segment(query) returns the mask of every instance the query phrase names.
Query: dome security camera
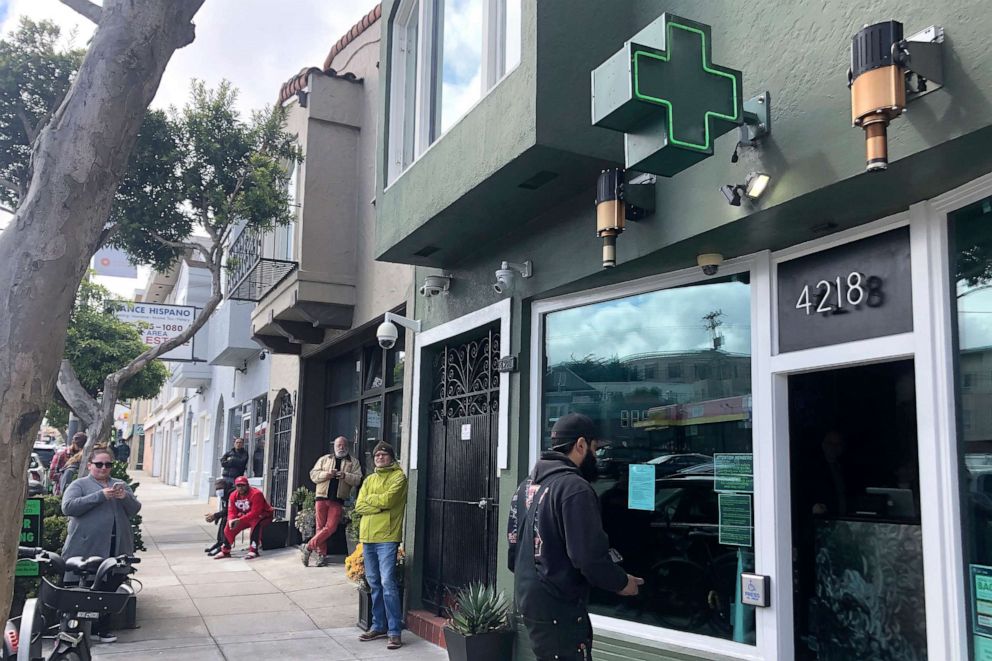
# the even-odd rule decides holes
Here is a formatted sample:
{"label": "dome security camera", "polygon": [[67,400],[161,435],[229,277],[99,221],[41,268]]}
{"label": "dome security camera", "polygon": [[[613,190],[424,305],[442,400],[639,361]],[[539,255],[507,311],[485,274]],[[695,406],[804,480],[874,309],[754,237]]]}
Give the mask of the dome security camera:
{"label": "dome security camera", "polygon": [[429,298],[449,292],[451,278],[447,276],[435,275],[431,275],[426,277],[423,284],[419,289],[419,293],[426,298]]}
{"label": "dome security camera", "polygon": [[495,271],[496,282],[493,285],[493,290],[497,295],[512,292],[514,285],[515,273],[512,269],[502,268]]}
{"label": "dome security camera", "polygon": [[723,255],[716,253],[706,253],[697,256],[697,263],[698,265],[706,276],[712,276],[717,274],[719,266],[723,260]]}
{"label": "dome security camera", "polygon": [[258,357],[259,361],[264,361],[266,358],[268,352],[265,350],[260,351],[260,352]]}
{"label": "dome security camera", "polygon": [[523,278],[528,278],[532,276],[532,264],[529,260],[519,264],[513,262],[503,261],[500,268],[496,270],[495,275],[496,281],[493,285],[494,292],[498,295],[509,294],[513,292],[517,275]]}
{"label": "dome security camera", "polygon": [[376,333],[379,344],[382,348],[387,350],[392,348],[395,345],[398,338],[398,330],[395,324],[390,321],[386,321],[379,325]]}

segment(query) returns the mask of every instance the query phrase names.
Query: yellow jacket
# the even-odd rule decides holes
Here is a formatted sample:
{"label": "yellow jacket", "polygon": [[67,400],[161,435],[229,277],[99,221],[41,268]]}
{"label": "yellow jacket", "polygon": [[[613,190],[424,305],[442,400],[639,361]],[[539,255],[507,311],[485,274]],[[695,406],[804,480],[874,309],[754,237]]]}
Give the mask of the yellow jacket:
{"label": "yellow jacket", "polygon": [[397,462],[389,466],[376,468],[374,472],[365,478],[356,501],[354,511],[361,516],[359,531],[359,541],[365,543],[402,542],[402,527],[405,510],[407,491],[407,479]]}

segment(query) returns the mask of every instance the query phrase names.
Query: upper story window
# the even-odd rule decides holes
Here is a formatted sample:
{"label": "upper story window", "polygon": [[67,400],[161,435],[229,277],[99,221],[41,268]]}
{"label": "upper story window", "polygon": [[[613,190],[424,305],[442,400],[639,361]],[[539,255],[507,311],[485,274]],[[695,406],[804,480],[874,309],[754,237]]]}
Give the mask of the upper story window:
{"label": "upper story window", "polygon": [[390,125],[388,148],[388,178],[391,182],[422,153],[462,117],[520,61],[521,0],[404,0],[397,10],[392,26]]}

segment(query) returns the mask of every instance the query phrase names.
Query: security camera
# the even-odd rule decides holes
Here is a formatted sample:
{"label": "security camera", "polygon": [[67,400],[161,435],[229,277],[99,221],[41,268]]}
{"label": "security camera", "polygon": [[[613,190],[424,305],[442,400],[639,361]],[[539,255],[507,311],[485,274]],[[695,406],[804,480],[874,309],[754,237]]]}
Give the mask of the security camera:
{"label": "security camera", "polygon": [[398,330],[395,324],[390,321],[386,321],[379,325],[377,329],[377,338],[380,346],[384,349],[389,350],[395,345],[398,338]]}
{"label": "security camera", "polygon": [[262,350],[259,355],[258,357],[259,361],[264,361],[266,358],[268,352],[264,350]]}
{"label": "security camera", "polygon": [[495,273],[496,282],[493,285],[494,292],[498,295],[502,295],[505,293],[512,293],[515,285],[515,281],[518,274],[523,278],[528,278],[532,276],[532,262],[528,260],[521,264],[505,261],[501,262],[501,268],[497,269]]}
{"label": "security camera", "polygon": [[498,295],[501,295],[506,292],[512,292],[514,285],[515,273],[512,269],[502,268],[495,271],[496,282],[493,285],[494,292]]}
{"label": "security camera", "polygon": [[706,276],[712,276],[717,274],[719,266],[723,260],[723,255],[716,253],[706,253],[697,256],[697,263],[698,265]]}
{"label": "security camera", "polygon": [[447,276],[439,275],[431,275],[426,277],[423,284],[419,290],[420,294],[426,298],[430,298],[434,296],[440,295],[449,291],[451,278]]}

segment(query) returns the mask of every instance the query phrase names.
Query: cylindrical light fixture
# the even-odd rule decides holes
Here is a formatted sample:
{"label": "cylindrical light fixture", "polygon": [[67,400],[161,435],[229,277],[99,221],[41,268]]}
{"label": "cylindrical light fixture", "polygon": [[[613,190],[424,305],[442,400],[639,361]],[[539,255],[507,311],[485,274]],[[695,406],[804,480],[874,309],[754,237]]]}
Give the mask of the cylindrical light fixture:
{"label": "cylindrical light fixture", "polygon": [[616,266],[616,237],[624,231],[626,210],[623,198],[624,172],[623,168],[603,170],[597,181],[596,207],[597,211],[597,236],[603,239],[603,268],[610,268]]}
{"label": "cylindrical light fixture", "polygon": [[851,68],[849,72],[849,84],[851,91],[853,125],[864,128],[866,140],[866,171],[886,170],[888,164],[887,141],[887,127],[890,121],[904,112],[906,104],[905,59],[902,52],[903,26],[899,21],[887,21],[865,27],[853,37],[851,51]]}

